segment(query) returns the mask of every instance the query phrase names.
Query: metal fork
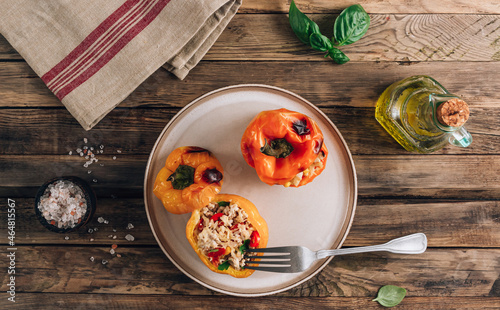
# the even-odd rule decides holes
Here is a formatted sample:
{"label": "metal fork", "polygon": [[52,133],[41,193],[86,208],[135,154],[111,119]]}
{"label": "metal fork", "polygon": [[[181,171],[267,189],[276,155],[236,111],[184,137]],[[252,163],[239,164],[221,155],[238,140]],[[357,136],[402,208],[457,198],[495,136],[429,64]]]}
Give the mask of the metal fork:
{"label": "metal fork", "polygon": [[[250,249],[246,250],[245,255],[246,263],[245,268],[248,269],[273,272],[292,273],[304,271],[312,265],[317,260],[336,255],[340,255],[380,251],[385,251],[400,254],[420,254],[426,251],[427,245],[427,239],[425,234],[421,233],[418,233],[394,239],[384,244],[369,246],[330,250],[321,250],[314,252],[303,246],[291,246],[256,249]],[[264,253],[264,256],[254,255],[249,255],[252,253]],[[260,261],[247,261],[251,259],[260,259]],[[272,266],[252,266],[258,264],[267,265]],[[275,255],[267,255],[273,253]]]}

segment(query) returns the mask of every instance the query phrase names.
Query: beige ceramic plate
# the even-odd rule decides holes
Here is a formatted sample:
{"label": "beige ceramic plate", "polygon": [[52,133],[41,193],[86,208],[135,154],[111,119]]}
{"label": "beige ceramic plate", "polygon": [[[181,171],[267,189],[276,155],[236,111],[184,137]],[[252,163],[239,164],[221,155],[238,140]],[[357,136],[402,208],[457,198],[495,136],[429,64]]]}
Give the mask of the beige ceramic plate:
{"label": "beige ceramic plate", "polygon": [[[313,250],[339,248],[347,236],[354,215],[357,195],[357,185],[354,164],[345,142],[334,124],[316,107],[304,99],[286,90],[264,85],[237,85],[213,91],[195,100],[180,111],[166,126],[154,146],[146,168],[144,191],[146,210],[152,230],[162,250],[177,267],[193,280],[213,290],[235,296],[262,296],[287,290],[308,280],[324,268],[331,258],[319,261],[305,272],[292,274],[256,272],[248,278],[238,279],[210,271],[200,260],[185,238],[185,226],[191,214],[175,215],[167,212],[152,191],[155,178],[170,152],[180,146],[200,146],[213,152],[224,168],[224,182],[221,192],[240,195],[252,201],[269,226],[269,247],[289,245],[303,245]],[[247,165],[240,152],[240,140],[246,127],[255,115],[264,110],[269,110],[283,108],[303,113],[313,118],[322,130],[329,153],[325,171],[312,182],[299,188],[285,188],[281,186],[270,186],[261,182],[253,169]]]}

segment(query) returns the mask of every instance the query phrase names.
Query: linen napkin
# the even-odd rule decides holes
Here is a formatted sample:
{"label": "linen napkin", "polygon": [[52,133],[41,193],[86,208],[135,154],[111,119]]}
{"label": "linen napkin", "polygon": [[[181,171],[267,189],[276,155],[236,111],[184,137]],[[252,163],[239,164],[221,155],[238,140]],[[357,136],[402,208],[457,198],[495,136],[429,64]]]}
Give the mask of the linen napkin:
{"label": "linen napkin", "polygon": [[37,1],[33,0],[3,0],[0,11],[0,32],[19,53],[85,129],[89,130],[124,99],[149,76],[162,66],[181,79],[200,61],[235,14],[241,4],[241,0],[96,0],[89,1],[67,0]]}

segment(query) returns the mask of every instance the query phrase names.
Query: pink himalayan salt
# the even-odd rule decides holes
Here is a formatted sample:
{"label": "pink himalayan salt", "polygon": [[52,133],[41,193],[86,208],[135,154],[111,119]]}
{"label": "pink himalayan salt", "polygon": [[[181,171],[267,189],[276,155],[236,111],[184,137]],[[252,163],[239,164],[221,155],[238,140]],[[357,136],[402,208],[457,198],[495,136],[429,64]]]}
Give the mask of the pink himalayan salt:
{"label": "pink himalayan salt", "polygon": [[48,223],[61,229],[74,228],[81,220],[87,211],[87,202],[84,194],[81,188],[72,182],[65,180],[60,180],[53,183],[49,184],[47,188],[41,197],[38,207],[42,215],[47,221]]}

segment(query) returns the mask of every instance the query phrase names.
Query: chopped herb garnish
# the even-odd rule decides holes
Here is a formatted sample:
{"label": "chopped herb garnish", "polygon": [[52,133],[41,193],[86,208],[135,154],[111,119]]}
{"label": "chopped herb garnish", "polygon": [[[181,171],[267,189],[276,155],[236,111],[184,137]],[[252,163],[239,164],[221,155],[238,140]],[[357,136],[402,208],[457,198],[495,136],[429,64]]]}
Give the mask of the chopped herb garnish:
{"label": "chopped herb garnish", "polygon": [[218,205],[221,207],[226,207],[230,205],[230,203],[226,201],[222,201],[218,202]]}
{"label": "chopped herb garnish", "polygon": [[246,239],[248,240],[245,240],[241,246],[240,245],[239,250],[243,255],[244,253],[244,251],[249,249],[250,239]]}
{"label": "chopped herb garnish", "polygon": [[227,260],[218,266],[218,270],[222,270],[220,271],[226,270],[230,267],[230,263],[229,260]]}
{"label": "chopped herb garnish", "polygon": [[218,249],[210,249],[208,252],[210,253],[217,252],[220,250]]}

